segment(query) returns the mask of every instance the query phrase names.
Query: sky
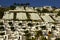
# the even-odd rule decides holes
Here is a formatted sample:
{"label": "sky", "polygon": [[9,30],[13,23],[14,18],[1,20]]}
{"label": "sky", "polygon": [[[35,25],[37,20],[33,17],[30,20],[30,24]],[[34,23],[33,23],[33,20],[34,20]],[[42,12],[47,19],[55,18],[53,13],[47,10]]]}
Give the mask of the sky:
{"label": "sky", "polygon": [[14,3],[28,3],[26,2],[30,3],[30,6],[36,6],[34,7],[38,6],[36,7],[45,6],[51,6],[60,7],[60,0],[0,0],[0,5],[4,6],[5,7],[12,5]]}

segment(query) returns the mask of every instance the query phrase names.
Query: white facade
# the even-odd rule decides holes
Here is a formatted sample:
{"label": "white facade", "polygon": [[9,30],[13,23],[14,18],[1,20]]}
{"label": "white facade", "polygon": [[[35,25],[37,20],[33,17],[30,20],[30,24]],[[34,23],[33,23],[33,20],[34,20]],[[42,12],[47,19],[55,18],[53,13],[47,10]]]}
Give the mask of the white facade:
{"label": "white facade", "polygon": [[16,19],[23,20],[27,19],[26,13],[17,13]]}
{"label": "white facade", "polygon": [[4,13],[3,19],[13,19],[13,13],[6,13],[5,15]]}
{"label": "white facade", "polygon": [[44,21],[47,22],[54,22],[54,20],[48,15],[43,15],[45,16],[41,16]]}
{"label": "white facade", "polygon": [[29,13],[30,15],[30,19],[35,20],[41,20],[38,14],[36,13]]}

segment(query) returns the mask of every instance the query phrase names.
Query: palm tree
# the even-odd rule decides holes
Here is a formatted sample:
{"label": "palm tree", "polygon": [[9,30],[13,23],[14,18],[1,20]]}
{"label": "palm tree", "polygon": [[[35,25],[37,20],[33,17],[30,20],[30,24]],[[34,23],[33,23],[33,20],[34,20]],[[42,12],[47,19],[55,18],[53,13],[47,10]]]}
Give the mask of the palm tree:
{"label": "palm tree", "polygon": [[56,38],[55,40],[60,40],[60,38]]}
{"label": "palm tree", "polygon": [[31,3],[26,3],[27,6],[31,5],[29,4]]}
{"label": "palm tree", "polygon": [[60,10],[57,15],[60,16]]}
{"label": "palm tree", "polygon": [[36,9],[39,14],[40,12],[40,16],[42,11],[38,9]]}
{"label": "palm tree", "polygon": [[46,26],[41,26],[42,30],[45,30],[46,28]]}
{"label": "palm tree", "polygon": [[30,34],[28,30],[27,30],[25,31],[24,31],[26,39],[27,40],[32,40],[30,38],[31,34],[31,32]]}
{"label": "palm tree", "polygon": [[15,10],[13,9],[17,8],[13,5],[11,5],[10,8],[11,10]]}
{"label": "palm tree", "polygon": [[41,13],[41,10],[37,9],[36,8],[37,12]]}
{"label": "palm tree", "polygon": [[36,39],[32,37],[32,39],[30,40],[34,40]]}
{"label": "palm tree", "polygon": [[53,10],[58,9],[54,6],[52,6]]}
{"label": "palm tree", "polygon": [[42,13],[49,13],[49,11],[48,10],[43,8]]}
{"label": "palm tree", "polygon": [[43,36],[41,36],[40,40],[48,40]]}
{"label": "palm tree", "polygon": [[35,39],[38,40],[39,37],[42,36],[42,31],[40,30],[38,31],[36,31]]}
{"label": "palm tree", "polygon": [[2,18],[4,14],[5,8],[0,7],[0,20]]}
{"label": "palm tree", "polygon": [[24,6],[29,6],[31,4],[29,3],[22,3],[19,5]]}

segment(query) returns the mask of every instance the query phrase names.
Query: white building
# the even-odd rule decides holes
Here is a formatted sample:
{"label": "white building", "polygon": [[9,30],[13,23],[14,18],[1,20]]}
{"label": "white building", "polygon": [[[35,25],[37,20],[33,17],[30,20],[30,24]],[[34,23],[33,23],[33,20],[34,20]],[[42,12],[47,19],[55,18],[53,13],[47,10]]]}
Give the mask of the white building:
{"label": "white building", "polygon": [[[55,16],[57,15],[57,13],[55,14],[55,13],[40,13],[36,11],[33,7],[25,7],[25,8],[23,6],[20,7],[20,6],[18,6],[14,10],[9,10],[9,11],[4,12],[4,16],[3,17],[2,20],[0,20],[1,21],[3,22],[3,25],[6,29],[5,31],[6,31],[7,40],[11,39],[10,40],[17,40],[20,39],[20,40],[25,40],[26,38],[25,38],[25,34],[24,31],[28,30],[32,34],[33,37],[35,37],[35,31],[38,31],[41,30],[43,32],[43,35],[46,33],[47,34],[46,36],[49,37],[47,36],[48,35],[48,32],[52,30],[52,26],[56,27],[55,26],[59,26],[59,25],[52,24],[55,22],[55,20],[60,21],[60,18],[59,18],[60,16],[54,17]],[[52,8],[50,6],[45,6],[40,8],[45,8],[45,9],[49,9],[52,10]],[[58,27],[56,28],[57,30],[56,30],[56,33],[57,31],[59,32],[59,28]],[[51,17],[51,15],[55,19],[54,21]],[[46,29],[43,29],[41,27],[45,27],[46,26]],[[14,30],[11,29],[11,26]],[[3,40],[3,38],[0,39]],[[9,25],[10,23],[11,25]],[[55,32],[53,32],[54,34]],[[12,37],[10,38],[10,36]],[[13,39],[14,37],[15,39]],[[41,14],[41,15],[40,14]],[[54,30],[53,30],[54,31]],[[46,32],[47,32],[47,33]],[[45,37],[45,36],[44,36]],[[15,37],[16,37],[16,38]],[[19,38],[20,37],[20,38]]]}

